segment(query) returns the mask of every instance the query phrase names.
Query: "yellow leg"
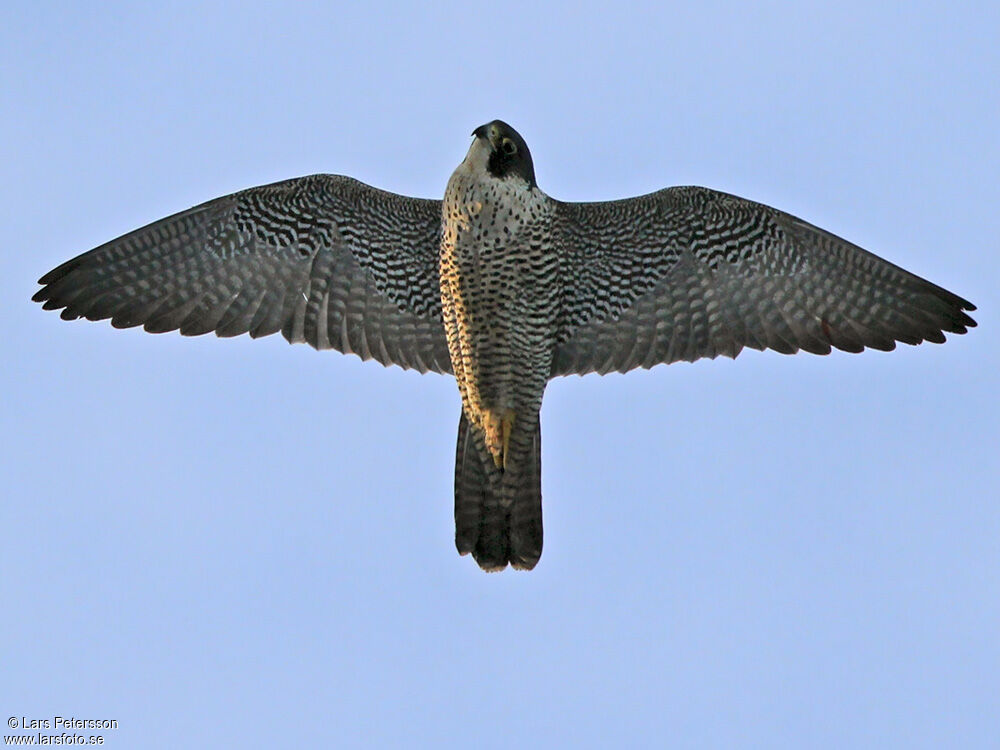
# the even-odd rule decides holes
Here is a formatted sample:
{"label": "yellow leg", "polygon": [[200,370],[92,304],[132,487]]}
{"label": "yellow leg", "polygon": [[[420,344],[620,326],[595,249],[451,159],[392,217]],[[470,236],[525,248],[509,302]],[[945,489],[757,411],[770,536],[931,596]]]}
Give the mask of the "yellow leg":
{"label": "yellow leg", "polygon": [[501,414],[488,410],[484,410],[484,425],[485,441],[497,468],[505,469],[507,464],[507,456],[509,449],[510,436],[515,419],[515,411],[507,409]]}
{"label": "yellow leg", "polygon": [[501,427],[502,431],[503,462],[503,468],[507,470],[507,460],[509,453],[509,441],[515,417],[513,410],[509,410],[503,415]]}

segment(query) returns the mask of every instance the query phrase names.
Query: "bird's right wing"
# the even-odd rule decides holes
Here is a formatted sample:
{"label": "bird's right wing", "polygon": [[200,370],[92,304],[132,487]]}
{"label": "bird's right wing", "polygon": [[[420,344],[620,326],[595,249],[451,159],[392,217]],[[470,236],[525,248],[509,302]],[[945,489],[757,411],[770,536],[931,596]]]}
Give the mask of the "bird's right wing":
{"label": "bird's right wing", "polygon": [[719,355],[734,357],[745,347],[791,353],[801,350],[826,355],[832,347],[856,352],[868,347],[890,351],[897,343],[944,342],[944,332],[963,333],[976,323],[962,311],[976,309],[969,302],[813,225],[770,207],[706,188],[671,188],[636,198],[604,203],[556,203],[555,241],[561,246],[563,289],[562,321],[551,375],[612,372]]}
{"label": "bird's right wing", "polygon": [[202,334],[267,336],[280,330],[290,342],[306,342],[318,349],[329,348],[421,371],[451,372],[451,367],[442,320],[437,268],[441,214],[440,201],[416,199],[385,192],[343,176],[315,175],[250,189],[219,198],[144,227],[60,265],[39,280],[44,286],[32,297],[47,309],[63,309],[62,318],[110,319],[115,327],[141,326],[153,333],[179,329],[184,336]]}

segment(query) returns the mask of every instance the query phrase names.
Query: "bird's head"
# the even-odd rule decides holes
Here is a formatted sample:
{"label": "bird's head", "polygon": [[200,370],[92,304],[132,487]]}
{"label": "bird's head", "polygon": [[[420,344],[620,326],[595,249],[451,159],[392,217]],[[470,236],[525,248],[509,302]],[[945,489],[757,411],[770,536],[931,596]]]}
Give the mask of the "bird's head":
{"label": "bird's head", "polygon": [[511,126],[500,120],[495,120],[474,130],[475,141],[470,149],[470,157],[475,150],[485,156],[485,166],[490,174],[497,178],[520,177],[532,188],[536,185],[532,159],[527,145],[522,137]]}

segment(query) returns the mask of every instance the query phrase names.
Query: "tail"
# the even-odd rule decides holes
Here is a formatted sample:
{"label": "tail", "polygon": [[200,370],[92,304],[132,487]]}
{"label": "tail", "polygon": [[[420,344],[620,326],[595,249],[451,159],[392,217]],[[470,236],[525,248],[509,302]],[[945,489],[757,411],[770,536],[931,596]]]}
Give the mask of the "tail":
{"label": "tail", "polygon": [[541,500],[540,426],[537,414],[533,426],[521,428],[516,422],[511,437],[511,452],[506,469],[497,468],[479,430],[469,423],[463,409],[458,430],[455,477],[455,505],[456,545],[460,555],[471,553],[480,567],[487,571],[500,571],[509,564],[516,569],[529,570],[536,565],[541,555],[543,538]]}

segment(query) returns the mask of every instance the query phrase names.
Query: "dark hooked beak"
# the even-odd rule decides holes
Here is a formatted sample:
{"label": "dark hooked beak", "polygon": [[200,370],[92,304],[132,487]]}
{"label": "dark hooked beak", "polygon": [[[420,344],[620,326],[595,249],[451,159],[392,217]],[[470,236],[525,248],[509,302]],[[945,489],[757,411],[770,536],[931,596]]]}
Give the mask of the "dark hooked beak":
{"label": "dark hooked beak", "polygon": [[499,130],[496,125],[492,123],[488,123],[476,128],[472,133],[473,136],[489,141],[495,147],[499,136]]}

